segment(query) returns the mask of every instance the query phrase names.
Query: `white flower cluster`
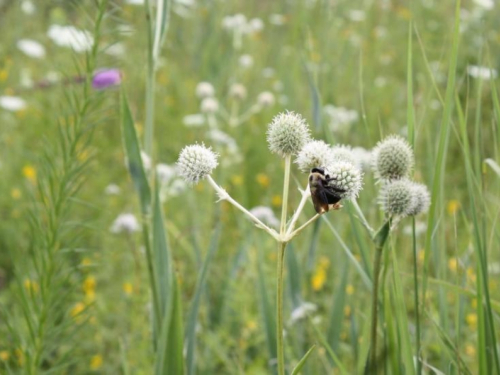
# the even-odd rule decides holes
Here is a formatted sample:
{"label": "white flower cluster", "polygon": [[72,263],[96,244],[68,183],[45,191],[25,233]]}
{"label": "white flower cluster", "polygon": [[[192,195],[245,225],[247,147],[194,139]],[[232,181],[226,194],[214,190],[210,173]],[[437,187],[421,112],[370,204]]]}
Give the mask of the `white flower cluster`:
{"label": "white flower cluster", "polygon": [[180,174],[188,183],[195,184],[208,175],[211,174],[212,170],[216,168],[218,164],[218,155],[211,150],[203,145],[195,144],[184,147],[180,154],[177,162],[177,166]]}
{"label": "white flower cluster", "polygon": [[117,217],[113,223],[110,229],[111,233],[131,233],[139,231],[140,227],[139,223],[134,215],[130,213],[125,213],[127,214],[122,214]]}
{"label": "white flower cluster", "polygon": [[359,117],[357,111],[348,109],[343,107],[337,107],[333,105],[329,104],[324,106],[323,110],[328,120],[330,129],[334,132],[338,132],[346,130],[354,123],[358,121]]}

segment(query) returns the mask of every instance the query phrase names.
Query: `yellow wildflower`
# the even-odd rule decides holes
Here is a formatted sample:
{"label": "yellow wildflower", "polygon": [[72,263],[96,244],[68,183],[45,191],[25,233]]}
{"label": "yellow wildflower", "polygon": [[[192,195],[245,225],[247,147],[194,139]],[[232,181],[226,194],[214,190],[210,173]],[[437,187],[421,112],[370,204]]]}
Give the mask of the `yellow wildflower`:
{"label": "yellow wildflower", "polygon": [[449,200],[447,204],[447,212],[451,215],[455,215],[458,210],[460,207],[460,202],[457,200]]}
{"label": "yellow wildflower", "polygon": [[20,189],[18,188],[13,188],[11,191],[11,197],[16,200],[21,198],[22,194]]}
{"label": "yellow wildflower", "polygon": [[131,295],[133,292],[133,287],[132,283],[128,282],[124,282],[126,283],[123,283],[123,290],[126,295]]}
{"label": "yellow wildflower", "polygon": [[87,267],[91,265],[92,264],[92,260],[90,258],[86,257],[84,259],[83,257],[81,264],[83,267]]}
{"label": "yellow wildflower", "polygon": [[91,276],[89,276],[84,280],[83,285],[83,290],[85,294],[95,291],[96,283],[95,277]]}
{"label": "yellow wildflower", "polygon": [[33,166],[29,165],[23,166],[22,173],[24,176],[25,177],[32,182],[35,182],[36,180],[36,170]]}
{"label": "yellow wildflower", "polygon": [[231,177],[231,181],[234,185],[239,186],[241,186],[243,183],[243,177],[240,175],[235,175]]}
{"label": "yellow wildflower", "polygon": [[473,356],[475,355],[476,351],[474,346],[470,344],[467,344],[465,347],[465,351],[467,355],[472,357]]}
{"label": "yellow wildflower", "polygon": [[95,355],[91,358],[90,365],[90,369],[92,370],[96,370],[102,367],[103,361],[103,359],[101,355]]}
{"label": "yellow wildflower", "polygon": [[451,270],[449,271],[455,272],[457,271],[459,263],[457,258],[450,258],[448,262],[448,268]]}
{"label": "yellow wildflower", "polygon": [[81,302],[77,302],[71,310],[70,313],[71,316],[76,318],[77,317],[85,310],[85,304]]}
{"label": "yellow wildflower", "polygon": [[477,325],[477,319],[478,321],[477,314],[473,313],[471,313],[466,316],[466,321],[469,326],[474,327]]}
{"label": "yellow wildflower", "polygon": [[281,207],[282,203],[282,197],[279,195],[274,195],[271,200],[271,202],[272,206],[277,207]]}
{"label": "yellow wildflower", "polygon": [[29,279],[25,279],[24,282],[24,287],[29,291],[36,293],[39,289],[39,287],[38,283]]}
{"label": "yellow wildflower", "polygon": [[346,291],[347,295],[353,295],[355,290],[355,289],[352,285],[348,284],[346,287]]}
{"label": "yellow wildflower", "polygon": [[10,356],[8,351],[4,350],[2,351],[0,351],[0,360],[5,361],[7,361],[8,360]]}
{"label": "yellow wildflower", "polygon": [[255,331],[258,326],[257,322],[254,320],[252,319],[247,322],[246,327],[249,331]]}
{"label": "yellow wildflower", "polygon": [[266,174],[262,173],[259,173],[256,177],[256,179],[257,183],[263,187],[268,187],[270,183],[270,179],[269,178]]}
{"label": "yellow wildflower", "polygon": [[321,267],[317,267],[315,274],[312,277],[311,281],[312,287],[314,291],[318,291],[322,289],[326,281],[326,277],[327,277],[325,269]]}
{"label": "yellow wildflower", "polygon": [[0,69],[0,82],[3,82],[7,80],[8,76],[8,71],[5,69]]}

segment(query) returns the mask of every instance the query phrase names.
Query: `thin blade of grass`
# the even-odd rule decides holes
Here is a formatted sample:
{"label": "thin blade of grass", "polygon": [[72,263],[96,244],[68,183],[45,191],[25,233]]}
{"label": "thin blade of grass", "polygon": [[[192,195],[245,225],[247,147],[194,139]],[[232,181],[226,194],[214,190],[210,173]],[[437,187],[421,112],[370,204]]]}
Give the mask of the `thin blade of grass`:
{"label": "thin blade of grass", "polygon": [[299,362],[295,367],[292,372],[291,375],[295,375],[299,374],[301,370],[304,366],[307,360],[314,350],[316,346],[317,345],[313,345],[305,354]]}

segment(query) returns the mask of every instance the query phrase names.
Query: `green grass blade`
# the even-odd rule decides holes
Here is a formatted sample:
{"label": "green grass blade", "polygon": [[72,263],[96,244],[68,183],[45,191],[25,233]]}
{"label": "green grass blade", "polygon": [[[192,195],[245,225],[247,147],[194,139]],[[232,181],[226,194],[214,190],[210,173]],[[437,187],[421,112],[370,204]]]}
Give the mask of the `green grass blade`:
{"label": "green grass blade", "polygon": [[342,268],[343,270],[340,283],[336,290],[334,294],[332,310],[330,315],[330,319],[329,326],[327,334],[327,340],[329,344],[334,351],[338,350],[339,343],[342,324],[344,318],[344,314],[347,280],[348,282],[349,268],[348,262],[347,258],[344,265]]}
{"label": "green grass blade", "polygon": [[206,278],[209,266],[214,256],[216,251],[219,247],[219,243],[221,228],[222,225],[218,224],[213,234],[209,247],[208,252],[202,265],[196,284],[193,301],[189,312],[186,330],[186,353],[187,375],[193,375],[196,371],[195,349],[196,343],[196,328],[199,308],[203,291],[206,284]]}
{"label": "green grass blade", "polygon": [[132,115],[128,103],[125,92],[122,90],[121,97],[121,114],[123,141],[125,148],[128,169],[135,187],[139,195],[142,213],[145,214],[149,213],[151,202],[151,192],[141,157],[141,152],[138,138],[136,132]]}
{"label": "green grass blade", "polygon": [[181,300],[181,294],[176,277],[172,277],[172,296],[173,304],[169,315],[165,316],[162,323],[162,328],[157,351],[155,370],[156,375],[184,375],[184,359],[183,355],[184,341],[183,334],[184,336]]}
{"label": "green grass blade", "polygon": [[292,372],[291,375],[295,375],[299,374],[301,370],[305,364],[307,360],[314,350],[316,346],[317,345],[313,345],[305,354],[299,362],[295,367]]}
{"label": "green grass blade", "polygon": [[493,159],[487,158],[484,162],[500,177],[500,167]]}
{"label": "green grass blade", "polygon": [[[455,88],[456,71],[458,56],[458,50],[460,34],[460,0],[456,2],[455,17],[455,22],[453,36],[452,52],[451,52],[445,100],[442,119],[440,129],[439,141],[432,184],[431,203],[429,210],[425,245],[424,260],[424,276],[422,288],[422,296],[426,293],[428,271],[430,255],[433,245],[433,234],[437,223],[437,219],[440,189],[443,185],[446,150],[448,142]],[[424,309],[425,299],[422,302],[422,309]]]}
{"label": "green grass blade", "polygon": [[339,371],[342,375],[350,373],[346,370],[346,369],[333,350],[330,346],[325,338],[316,325],[310,320],[308,320],[312,323],[310,325],[312,326],[319,341],[320,341],[321,345],[323,345],[330,357],[337,367]]}

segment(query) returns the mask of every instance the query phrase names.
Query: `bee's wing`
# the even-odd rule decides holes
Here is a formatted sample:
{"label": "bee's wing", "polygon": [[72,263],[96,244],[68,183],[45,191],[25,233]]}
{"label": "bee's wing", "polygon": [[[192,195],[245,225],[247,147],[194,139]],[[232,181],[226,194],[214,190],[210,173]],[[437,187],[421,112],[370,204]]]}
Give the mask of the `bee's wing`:
{"label": "bee's wing", "polygon": [[329,204],[334,204],[338,203],[341,199],[341,198],[333,189],[331,190],[327,188],[325,188],[321,190],[323,191],[324,195],[325,202],[326,202]]}

